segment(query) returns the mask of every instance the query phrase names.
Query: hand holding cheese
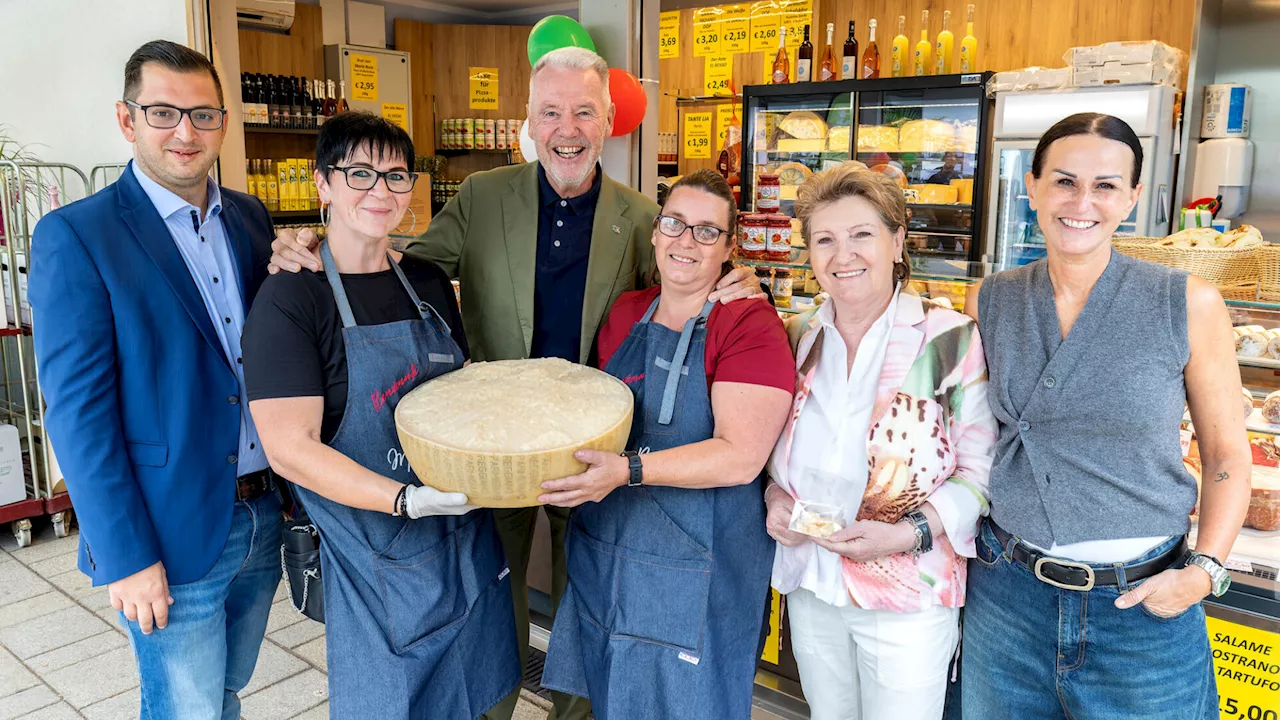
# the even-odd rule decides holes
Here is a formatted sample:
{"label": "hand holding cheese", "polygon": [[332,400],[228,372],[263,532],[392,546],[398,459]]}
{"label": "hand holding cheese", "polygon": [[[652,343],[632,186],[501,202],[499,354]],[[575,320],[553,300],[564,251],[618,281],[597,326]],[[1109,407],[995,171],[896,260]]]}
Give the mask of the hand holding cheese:
{"label": "hand holding cheese", "polygon": [[477,508],[467,504],[467,497],[464,493],[456,492],[442,492],[429,486],[407,485],[405,491],[405,500],[407,513],[410,518],[416,519],[427,516],[454,515],[464,515]]}

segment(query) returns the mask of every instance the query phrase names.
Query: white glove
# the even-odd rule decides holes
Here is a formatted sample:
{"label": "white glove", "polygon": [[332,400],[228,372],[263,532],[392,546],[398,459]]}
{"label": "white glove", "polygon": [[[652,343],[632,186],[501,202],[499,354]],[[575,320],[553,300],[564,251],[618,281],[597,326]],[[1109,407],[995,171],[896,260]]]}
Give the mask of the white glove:
{"label": "white glove", "polygon": [[415,519],[427,516],[452,515],[464,515],[477,508],[467,504],[467,497],[464,493],[450,492],[442,492],[428,486],[406,485],[405,497],[408,517]]}

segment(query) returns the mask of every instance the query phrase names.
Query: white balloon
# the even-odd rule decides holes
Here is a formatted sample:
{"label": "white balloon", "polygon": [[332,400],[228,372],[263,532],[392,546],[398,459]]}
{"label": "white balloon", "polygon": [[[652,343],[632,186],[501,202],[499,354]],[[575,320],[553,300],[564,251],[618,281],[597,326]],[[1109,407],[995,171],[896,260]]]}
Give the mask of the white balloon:
{"label": "white balloon", "polygon": [[534,162],[538,160],[536,146],[529,132],[529,121],[526,119],[521,125],[519,136],[519,148],[526,162]]}

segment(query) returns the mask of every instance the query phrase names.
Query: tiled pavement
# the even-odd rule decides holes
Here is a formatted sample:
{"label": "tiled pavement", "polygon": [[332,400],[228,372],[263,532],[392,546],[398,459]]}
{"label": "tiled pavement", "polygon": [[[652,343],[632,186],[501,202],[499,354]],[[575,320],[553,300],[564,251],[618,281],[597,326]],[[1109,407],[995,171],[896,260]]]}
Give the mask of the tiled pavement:
{"label": "tiled pavement", "polygon": [[[19,549],[5,525],[0,533],[0,720],[28,719],[33,720],[130,720],[138,718],[138,680],[128,640],[117,623],[105,588],[93,588],[76,567],[76,536],[56,540],[50,527],[43,527],[30,547]],[[243,692],[243,716],[248,720],[326,720],[328,714],[324,627],[294,612],[283,585],[278,591],[254,676]],[[545,702],[526,691],[515,716],[516,720],[545,720]]]}

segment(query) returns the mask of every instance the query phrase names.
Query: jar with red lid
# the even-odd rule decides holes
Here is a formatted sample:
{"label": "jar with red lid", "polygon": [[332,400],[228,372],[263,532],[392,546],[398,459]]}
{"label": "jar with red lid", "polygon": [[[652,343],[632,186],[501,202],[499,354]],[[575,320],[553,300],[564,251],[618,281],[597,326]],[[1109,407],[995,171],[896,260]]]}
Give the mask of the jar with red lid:
{"label": "jar with red lid", "polygon": [[767,233],[769,229],[765,215],[752,213],[740,215],[739,222],[741,240],[738,250],[739,258],[750,260],[765,260],[767,252]]}
{"label": "jar with red lid", "polygon": [[780,175],[765,173],[758,176],[756,191],[756,210],[760,213],[777,213],[780,209]]}
{"label": "jar with red lid", "polygon": [[789,262],[791,253],[791,234],[792,230],[791,219],[784,215],[771,215],[766,218],[767,228],[765,260],[777,262]]}

